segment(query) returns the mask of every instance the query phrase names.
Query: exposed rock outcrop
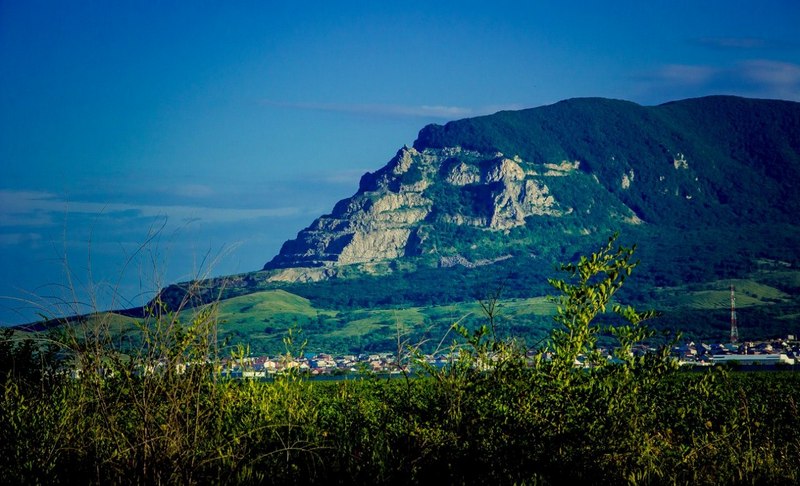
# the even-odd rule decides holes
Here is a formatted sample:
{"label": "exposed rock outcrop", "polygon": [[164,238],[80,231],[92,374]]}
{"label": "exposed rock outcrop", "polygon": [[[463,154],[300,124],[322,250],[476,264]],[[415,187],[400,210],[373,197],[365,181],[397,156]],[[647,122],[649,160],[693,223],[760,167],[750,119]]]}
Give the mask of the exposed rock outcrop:
{"label": "exposed rock outcrop", "polygon": [[413,226],[426,218],[431,208],[431,201],[422,194],[430,182],[427,172],[433,170],[422,155],[414,149],[405,147],[380,171],[362,177],[360,190],[354,196],[337,203],[331,214],[319,218],[299,233],[297,239],[285,242],[279,254],[265,268],[312,267],[364,263],[396,258],[403,255]]}
{"label": "exposed rock outcrop", "polygon": [[524,225],[527,217],[537,215],[561,216],[563,212],[558,207],[553,196],[549,194],[548,186],[539,181],[529,180],[520,183],[513,179],[512,180],[504,179],[502,188],[494,197],[493,206],[494,210],[490,220],[489,227],[493,229],[506,229],[516,226]]}
{"label": "exposed rock outcrop", "polygon": [[472,262],[461,255],[457,254],[452,256],[442,256],[439,260],[439,267],[444,268],[448,268],[456,266],[462,266],[466,268],[474,268],[489,265],[512,258],[512,255],[504,255],[491,259],[480,259]]}
{"label": "exposed rock outcrop", "polygon": [[463,162],[459,162],[459,163],[450,168],[445,178],[445,182],[454,185],[463,186],[480,182],[480,173],[478,168],[472,165],[469,165]]}
{"label": "exposed rock outcrop", "polygon": [[525,178],[525,172],[516,162],[506,158],[502,158],[492,165],[485,175],[485,180],[487,183],[498,182],[512,182],[521,180]]}
{"label": "exposed rock outcrop", "polygon": [[[573,209],[560,203],[546,181],[566,177],[578,173],[579,161],[537,164],[524,161],[518,156],[509,157],[497,152],[485,154],[456,147],[418,150],[404,146],[381,170],[365,174],[355,195],[336,204],[331,214],[320,217],[294,239],[286,242],[277,256],[266,265],[266,269],[294,268],[291,272],[280,272],[271,278],[279,280],[310,280],[327,277],[325,272],[295,270],[299,268],[331,268],[339,265],[371,264],[412,254],[436,253],[436,246],[428,247],[419,230],[426,226],[447,225],[466,226],[493,231],[504,231],[524,225],[530,217],[558,217],[572,213]],[[636,218],[632,211],[621,211],[620,222]]]}

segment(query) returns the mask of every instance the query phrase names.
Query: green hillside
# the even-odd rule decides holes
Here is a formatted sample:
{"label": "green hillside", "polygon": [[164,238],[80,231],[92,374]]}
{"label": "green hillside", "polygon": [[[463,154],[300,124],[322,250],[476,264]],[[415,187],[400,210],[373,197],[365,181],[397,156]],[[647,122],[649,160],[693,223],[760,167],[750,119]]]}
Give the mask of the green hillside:
{"label": "green hillside", "polygon": [[[438,342],[458,318],[475,325],[480,319],[475,302],[498,292],[504,305],[504,330],[534,344],[551,325],[551,309],[540,301],[552,291],[546,281],[558,275],[558,265],[591,251],[617,232],[622,245],[637,245],[637,276],[618,296],[621,301],[664,311],[654,326],[700,338],[724,340],[729,330],[729,285],[736,284],[742,337],[756,339],[800,332],[800,103],[715,96],[648,107],[625,101],[593,98],[567,100],[552,105],[426,126],[421,130],[413,148],[403,147],[384,167],[364,175],[354,196],[344,199],[297,234],[261,271],[170,285],[158,297],[171,309],[180,309],[188,295],[195,308],[219,301],[222,336],[260,351],[279,352],[287,328],[302,327],[310,349],[336,351],[392,349],[399,333],[413,342]],[[133,318],[144,314],[136,309],[125,312]]]}
{"label": "green hillside", "polygon": [[[219,303],[220,336],[234,343],[247,343],[253,353],[277,354],[283,350],[282,339],[290,328],[301,329],[309,352],[362,352],[389,351],[396,349],[398,333],[411,344],[424,343],[423,349],[430,351],[443,342],[448,345],[456,336],[448,334],[450,325],[457,321],[471,327],[486,323],[486,318],[477,299],[447,304],[416,306],[410,303],[400,304],[334,306],[329,298],[309,299],[281,290],[269,290],[224,300]],[[736,300],[742,339],[749,339],[783,335],[795,332],[800,314],[800,299],[797,293],[788,293],[768,283],[777,279],[798,280],[800,272],[763,271],[752,274],[750,279],[735,279],[641,290],[636,290],[638,278],[634,277],[625,292],[621,293],[620,302],[647,306],[661,311],[663,316],[652,323],[657,329],[683,330],[688,338],[725,341],[729,334],[730,284],[736,285]],[[535,345],[553,325],[554,305],[545,295],[527,298],[501,298],[498,302],[497,324],[502,335],[520,338],[529,345]],[[356,287],[358,280],[347,280]],[[336,292],[346,291],[340,286]]]}
{"label": "green hillside", "polygon": [[[220,301],[218,308],[220,338],[234,344],[248,344],[252,352],[274,354],[283,352],[283,338],[290,328],[302,330],[302,337],[308,341],[307,350],[317,352],[343,352],[384,351],[396,346],[398,333],[411,344],[428,342],[424,349],[430,349],[446,337],[451,324],[458,321],[470,325],[479,325],[483,320],[480,304],[474,301],[444,305],[410,307],[400,306],[345,309],[332,309],[283,290],[269,290]],[[500,301],[498,321],[506,335],[514,334],[524,338],[541,338],[549,328],[555,306],[544,297],[525,299],[504,299]]]}

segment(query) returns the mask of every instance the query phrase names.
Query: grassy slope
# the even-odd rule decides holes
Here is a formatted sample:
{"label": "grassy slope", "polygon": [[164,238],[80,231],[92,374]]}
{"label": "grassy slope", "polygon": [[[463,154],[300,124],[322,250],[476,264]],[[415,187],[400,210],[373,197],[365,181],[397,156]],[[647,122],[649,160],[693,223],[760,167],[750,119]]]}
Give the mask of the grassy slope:
{"label": "grassy slope", "polygon": [[664,307],[671,308],[680,307],[694,309],[730,309],[730,285],[734,285],[736,290],[736,308],[744,308],[762,305],[771,305],[776,303],[787,302],[791,300],[790,295],[774,287],[753,280],[736,279],[732,280],[722,280],[700,285],[678,287],[662,290],[660,302]]}
{"label": "grassy slope", "polygon": [[[331,351],[390,350],[395,346],[398,330],[413,343],[425,340],[434,345],[443,339],[446,345],[452,337],[446,333],[452,323],[460,320],[470,326],[486,322],[479,304],[474,301],[444,305],[337,310],[317,306],[310,300],[282,290],[274,290],[228,299],[220,303],[221,336],[250,343],[253,350],[273,353],[280,350],[286,330],[294,326],[302,328],[309,342],[308,351]],[[800,280],[800,271],[758,271],[749,279],[726,280],[658,289],[646,306],[664,311],[669,321],[664,327],[686,331],[685,323],[693,319],[702,319],[707,323],[696,331],[698,337],[723,339],[728,328],[729,284],[736,285],[737,306],[742,322],[740,331],[743,337],[769,337],[751,335],[758,332],[770,332],[759,322],[764,315],[784,314],[782,320],[790,328],[798,324],[798,313],[791,311],[800,305],[797,292],[786,292]],[[497,323],[500,332],[522,336],[531,344],[547,334],[556,306],[545,297],[503,299],[499,302]],[[776,286],[776,281],[785,284]]]}
{"label": "grassy slope", "polygon": [[[236,341],[247,341],[253,350],[273,353],[281,349],[281,339],[289,328],[296,326],[304,330],[305,336],[309,341],[309,351],[344,351],[343,345],[348,342],[360,342],[373,343],[373,348],[382,347],[390,349],[399,327],[401,333],[423,339],[426,334],[431,339],[444,337],[450,325],[459,320],[476,324],[481,318],[480,304],[471,302],[424,307],[358,309],[345,311],[317,307],[309,300],[282,290],[270,290],[228,299],[219,303],[220,336]],[[508,325],[541,317],[548,319],[554,312],[554,306],[544,296],[526,299],[510,299],[502,300],[499,307],[499,323]]]}

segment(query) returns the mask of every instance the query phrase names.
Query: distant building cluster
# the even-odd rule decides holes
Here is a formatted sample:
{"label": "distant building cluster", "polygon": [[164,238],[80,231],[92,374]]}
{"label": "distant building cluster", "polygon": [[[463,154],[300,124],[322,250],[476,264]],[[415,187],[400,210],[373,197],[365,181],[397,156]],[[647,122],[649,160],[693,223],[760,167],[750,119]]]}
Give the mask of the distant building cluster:
{"label": "distant building cluster", "polygon": [[381,373],[399,373],[403,370],[398,366],[394,354],[388,353],[339,355],[335,356],[325,353],[319,353],[293,357],[286,356],[272,357],[262,356],[223,360],[222,373],[230,377],[249,378],[265,378],[275,374],[294,369],[312,376],[327,375],[342,375],[366,371]]}
{"label": "distant building cluster", "polygon": [[[409,370],[399,365],[396,356],[392,353],[333,355],[325,353],[318,353],[295,357],[282,356],[273,358],[265,356],[223,360],[222,374],[235,378],[267,378],[275,374],[294,369],[310,376],[336,376],[367,371],[384,374],[398,374]],[[670,354],[683,366],[709,366],[721,364],[740,366],[773,366],[778,365],[793,366],[800,363],[800,342],[793,335],[788,338],[735,344],[686,342],[673,347]],[[433,355],[425,355],[424,360],[429,364],[436,367],[446,366],[453,357],[445,353]],[[645,346],[639,346],[633,349],[633,354],[640,355],[656,351]],[[613,362],[613,349],[601,349],[601,353]],[[584,356],[579,356],[575,363],[577,367],[586,366]]]}
{"label": "distant building cluster", "polygon": [[[407,373],[411,371],[406,363],[400,364],[394,353],[332,355],[327,353],[307,354],[296,357],[284,355],[275,357],[255,356],[223,359],[217,369],[223,376],[241,379],[268,379],[278,374],[295,371],[305,376],[318,377],[332,377],[369,372],[386,375]],[[778,339],[735,344],[725,343],[708,344],[689,341],[672,347],[670,354],[682,367],[701,367],[717,365],[730,365],[746,369],[781,369],[787,367],[800,368],[800,341],[791,335],[784,339]],[[439,368],[447,366],[457,358],[456,354],[446,353],[422,355],[423,360],[433,367]],[[167,366],[166,362],[159,362],[141,369],[143,374],[160,373]],[[620,362],[611,348],[599,348],[600,356],[612,363]],[[641,344],[632,348],[632,354],[639,357],[657,350]],[[575,361],[575,368],[588,368],[594,366],[588,357],[579,355]],[[173,365],[179,374],[183,374],[192,363],[180,363]],[[80,378],[83,370],[76,368],[69,371],[73,378]],[[532,363],[536,353],[529,350],[528,359]],[[549,352],[542,356],[545,361],[554,358]],[[489,366],[497,357],[490,357]]]}
{"label": "distant building cluster", "polygon": [[673,347],[671,354],[683,365],[690,366],[709,366],[719,364],[727,364],[753,366],[795,365],[800,355],[800,343],[795,336],[791,335],[784,339],[779,339],[731,344],[710,344],[689,342]]}

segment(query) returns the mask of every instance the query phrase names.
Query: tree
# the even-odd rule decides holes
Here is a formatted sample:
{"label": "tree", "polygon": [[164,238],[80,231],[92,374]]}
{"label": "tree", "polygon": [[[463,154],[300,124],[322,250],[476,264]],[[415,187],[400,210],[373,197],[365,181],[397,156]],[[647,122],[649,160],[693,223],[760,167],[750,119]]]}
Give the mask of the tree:
{"label": "tree", "polygon": [[[568,273],[570,280],[548,279],[549,284],[563,294],[555,299],[558,305],[555,320],[561,326],[552,331],[549,348],[558,363],[571,368],[580,356],[585,357],[590,365],[598,365],[600,357],[597,347],[597,336],[602,330],[599,325],[594,324],[595,319],[599,313],[604,313],[613,296],[640,262],[632,260],[636,247],[614,246],[618,235],[615,233],[601,250],[588,256],[581,256],[578,262],[562,264],[559,269]],[[640,326],[641,322],[657,315],[652,311],[640,313],[629,306],[614,305],[612,309],[630,325],[609,327],[610,332],[618,338],[621,349],[620,356],[628,356],[630,349],[634,344],[652,336],[653,331]]]}

